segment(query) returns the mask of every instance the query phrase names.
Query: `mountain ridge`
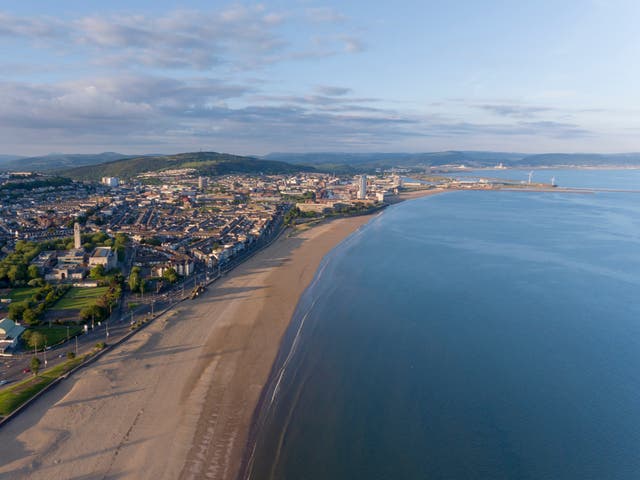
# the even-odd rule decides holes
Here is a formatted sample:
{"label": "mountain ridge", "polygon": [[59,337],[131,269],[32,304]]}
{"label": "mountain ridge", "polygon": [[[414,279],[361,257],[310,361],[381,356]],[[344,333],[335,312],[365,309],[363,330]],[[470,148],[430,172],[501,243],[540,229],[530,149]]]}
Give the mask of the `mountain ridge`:
{"label": "mountain ridge", "polygon": [[108,176],[126,178],[130,178],[142,173],[178,168],[193,168],[201,174],[206,175],[219,175],[235,173],[293,173],[303,171],[314,171],[313,167],[301,165],[293,165],[285,162],[268,160],[215,152],[187,152],[173,155],[139,156],[125,158],[99,164],[58,170],[58,174],[81,180],[93,180]]}

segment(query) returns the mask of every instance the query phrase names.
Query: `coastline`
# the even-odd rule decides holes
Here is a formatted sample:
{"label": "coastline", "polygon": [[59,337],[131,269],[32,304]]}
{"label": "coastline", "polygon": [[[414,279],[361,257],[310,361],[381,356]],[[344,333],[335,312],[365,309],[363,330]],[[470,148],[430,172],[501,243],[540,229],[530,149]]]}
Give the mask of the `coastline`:
{"label": "coastline", "polygon": [[[94,366],[69,379],[39,400],[0,433],[4,446],[0,467],[0,478],[174,478],[193,479],[202,478],[235,479],[238,474],[256,409],[300,297],[313,278],[320,263],[328,252],[372,218],[376,214],[332,219],[292,235],[283,235],[276,242],[245,262],[195,300],[186,302],[159,318],[144,331],[99,359]],[[407,193],[399,201],[441,192],[430,190]]]}
{"label": "coastline", "polygon": [[0,433],[4,445],[0,470],[0,478],[214,478],[231,479],[236,477],[254,409],[300,295],[312,279],[321,260],[331,249],[369,220],[371,215],[332,220],[293,236],[285,235],[244,263],[196,300],[187,302],[157,320],[144,331],[102,358],[92,367],[65,382],[39,400]]}

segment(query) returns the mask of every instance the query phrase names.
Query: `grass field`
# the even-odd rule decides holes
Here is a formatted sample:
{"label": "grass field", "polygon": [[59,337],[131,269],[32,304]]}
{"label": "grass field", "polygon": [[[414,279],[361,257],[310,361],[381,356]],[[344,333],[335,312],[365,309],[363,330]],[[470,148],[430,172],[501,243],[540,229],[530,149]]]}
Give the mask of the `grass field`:
{"label": "grass field", "polygon": [[14,302],[19,302],[30,299],[35,293],[39,288],[37,287],[34,288],[30,287],[24,287],[22,288],[16,288],[11,290],[9,294],[9,298]]}
{"label": "grass field", "polygon": [[[67,339],[67,326],[54,326],[50,327],[44,326],[39,326],[37,327],[30,327],[28,330],[42,333],[46,338],[47,345],[51,346],[59,343]],[[75,325],[70,325],[68,328],[69,337],[71,338],[82,331],[82,327]]]}
{"label": "grass field", "polygon": [[73,287],[59,300],[53,305],[52,310],[58,310],[81,309],[87,306],[94,304],[97,299],[107,293],[108,287],[87,288]]}

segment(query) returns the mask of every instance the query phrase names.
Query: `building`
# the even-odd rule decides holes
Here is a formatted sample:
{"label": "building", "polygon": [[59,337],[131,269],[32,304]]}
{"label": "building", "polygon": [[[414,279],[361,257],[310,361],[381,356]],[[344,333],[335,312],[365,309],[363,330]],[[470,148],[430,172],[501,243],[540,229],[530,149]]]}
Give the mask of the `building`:
{"label": "building", "polygon": [[80,224],[76,222],[75,224],[74,222],[74,248],[79,251],[82,247],[81,236]]}
{"label": "building", "polygon": [[20,336],[26,329],[7,318],[5,318],[0,321],[0,355],[9,355],[6,351],[7,349],[11,349],[16,347]]}
{"label": "building", "polygon": [[357,198],[361,200],[362,200],[366,199],[367,195],[367,176],[363,174],[364,175],[361,175],[359,179],[358,190]]}
{"label": "building", "polygon": [[116,267],[117,261],[116,257],[111,247],[96,247],[89,259],[89,267],[94,267],[98,265],[102,265],[106,271],[107,271]]}
{"label": "building", "polygon": [[208,184],[207,179],[206,177],[200,176],[198,178],[198,187],[201,191],[202,190],[206,189]]}
{"label": "building", "polygon": [[115,177],[102,177],[101,182],[103,184],[110,187],[118,187],[119,185],[119,178]]}
{"label": "building", "polygon": [[334,201],[326,201],[317,203],[311,202],[301,203],[297,203],[296,206],[301,212],[310,212],[323,213],[331,211],[332,209],[346,206],[346,204],[342,202]]}
{"label": "building", "polygon": [[158,276],[162,276],[166,270],[170,268],[174,269],[178,275],[185,277],[189,276],[193,274],[195,270],[195,265],[193,261],[189,257],[185,256],[176,256],[175,258],[168,262],[162,265],[158,265],[152,268],[152,273]]}
{"label": "building", "polygon": [[376,192],[376,200],[380,202],[385,202],[389,200],[391,196],[392,196],[390,192],[386,191],[382,192]]}
{"label": "building", "polygon": [[57,262],[57,255],[55,251],[43,251],[34,259],[29,264],[37,267],[40,274],[43,275],[53,268]]}
{"label": "building", "polygon": [[53,268],[50,272],[45,274],[45,281],[58,281],[63,282],[73,280],[79,281],[83,280],[86,275],[87,271],[85,267],[70,264],[62,264],[58,266]]}

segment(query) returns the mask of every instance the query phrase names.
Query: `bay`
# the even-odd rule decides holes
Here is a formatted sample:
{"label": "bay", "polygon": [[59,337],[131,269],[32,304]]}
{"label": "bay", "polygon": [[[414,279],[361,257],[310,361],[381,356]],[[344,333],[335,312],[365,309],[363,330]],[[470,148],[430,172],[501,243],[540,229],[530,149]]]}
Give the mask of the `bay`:
{"label": "bay", "polygon": [[[386,210],[329,254],[299,304],[260,412],[249,478],[260,479],[591,479],[633,479],[640,473],[640,196],[624,193],[570,194],[562,193],[467,191],[446,193],[399,204]],[[609,186],[618,187],[613,176]]]}

